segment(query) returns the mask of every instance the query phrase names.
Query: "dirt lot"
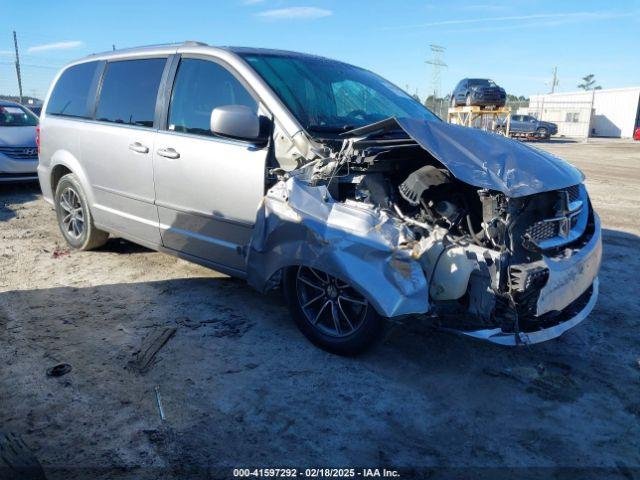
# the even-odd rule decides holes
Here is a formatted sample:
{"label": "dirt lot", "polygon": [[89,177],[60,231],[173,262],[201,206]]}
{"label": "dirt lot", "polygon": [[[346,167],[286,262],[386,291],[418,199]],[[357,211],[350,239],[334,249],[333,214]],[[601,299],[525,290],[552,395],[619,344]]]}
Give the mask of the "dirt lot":
{"label": "dirt lot", "polygon": [[[568,468],[587,468],[594,478],[640,478],[640,301],[637,281],[640,264],[640,143],[605,141],[581,144],[557,141],[538,145],[573,162],[587,174],[587,183],[606,230],[600,301],[588,320],[556,341],[515,351],[436,331],[418,321],[393,329],[383,344],[356,359],[339,358],[314,348],[296,331],[278,294],[260,296],[238,280],[114,238],[98,252],[69,252],[57,229],[52,210],[41,200],[37,186],[0,186],[0,431],[18,433],[43,465],[48,478],[187,478],[180,471],[188,464],[203,474],[211,467],[219,479],[232,476],[228,467],[416,467],[402,478],[442,478],[450,474],[471,479],[493,467],[510,468],[499,473],[522,478],[522,467],[541,467],[544,478],[565,478]],[[168,327],[178,329],[144,374],[131,363],[143,340]],[[73,371],[59,378],[48,378],[46,368],[64,361]],[[154,387],[160,388],[166,421],[160,420]]]}

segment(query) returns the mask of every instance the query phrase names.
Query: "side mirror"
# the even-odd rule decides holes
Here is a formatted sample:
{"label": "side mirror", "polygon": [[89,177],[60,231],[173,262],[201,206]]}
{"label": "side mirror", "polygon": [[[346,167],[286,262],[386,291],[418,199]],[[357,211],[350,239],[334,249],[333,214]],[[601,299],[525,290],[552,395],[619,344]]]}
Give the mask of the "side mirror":
{"label": "side mirror", "polygon": [[210,128],[213,133],[220,136],[257,143],[262,143],[266,142],[268,138],[267,129],[263,127],[265,118],[259,116],[250,108],[243,105],[227,105],[214,108],[211,113],[210,122]]}

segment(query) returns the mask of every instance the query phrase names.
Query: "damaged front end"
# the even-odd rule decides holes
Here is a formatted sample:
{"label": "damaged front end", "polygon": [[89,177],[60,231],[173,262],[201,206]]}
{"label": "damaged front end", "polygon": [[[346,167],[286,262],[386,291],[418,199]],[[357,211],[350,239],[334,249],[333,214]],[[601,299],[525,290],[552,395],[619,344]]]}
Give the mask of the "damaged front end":
{"label": "damaged front end", "polygon": [[596,303],[598,285],[597,278],[602,249],[599,219],[591,207],[580,171],[553,156],[496,135],[437,122],[393,118],[347,132],[346,137],[319,140],[316,158],[289,172],[279,171],[262,203],[247,257],[249,283],[262,291],[277,283],[279,272],[297,264],[312,267],[349,282],[384,316],[392,318],[413,314],[429,314],[438,326],[504,345],[535,343],[554,338],[584,319]]}

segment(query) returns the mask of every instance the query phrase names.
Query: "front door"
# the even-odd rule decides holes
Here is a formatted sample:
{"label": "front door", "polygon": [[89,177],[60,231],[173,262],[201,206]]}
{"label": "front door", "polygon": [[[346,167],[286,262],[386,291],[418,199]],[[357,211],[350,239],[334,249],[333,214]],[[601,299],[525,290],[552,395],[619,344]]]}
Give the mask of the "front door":
{"label": "front door", "polygon": [[221,64],[203,58],[187,58],[183,56],[179,63],[173,85],[165,129],[160,131],[155,143],[154,162],[156,196],[163,246],[202,259],[228,270],[241,273],[246,270],[243,249],[250,239],[259,206],[264,194],[267,148],[258,148],[250,143],[222,138],[213,134],[210,129],[210,114],[215,107],[227,105],[246,105],[258,112],[258,103],[237,77]]}
{"label": "front door", "polygon": [[156,132],[154,128],[154,117],[159,86],[167,58],[140,59],[108,62],[104,73],[94,122],[82,123],[79,134],[82,144],[82,160],[94,194],[93,213],[97,224],[143,243],[160,244],[157,209],[154,204],[154,179],[152,162]]}

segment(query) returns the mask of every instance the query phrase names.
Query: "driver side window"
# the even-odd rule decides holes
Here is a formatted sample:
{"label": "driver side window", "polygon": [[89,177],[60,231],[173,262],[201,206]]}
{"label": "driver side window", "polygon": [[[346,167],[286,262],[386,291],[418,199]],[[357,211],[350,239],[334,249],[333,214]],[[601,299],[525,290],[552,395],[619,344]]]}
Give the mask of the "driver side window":
{"label": "driver side window", "polygon": [[245,105],[257,112],[258,104],[236,77],[222,66],[214,62],[205,60],[187,58],[181,60],[175,78],[171,99],[168,120],[168,130],[210,136],[214,136],[210,129],[210,118],[211,112],[215,107],[230,105]]}

